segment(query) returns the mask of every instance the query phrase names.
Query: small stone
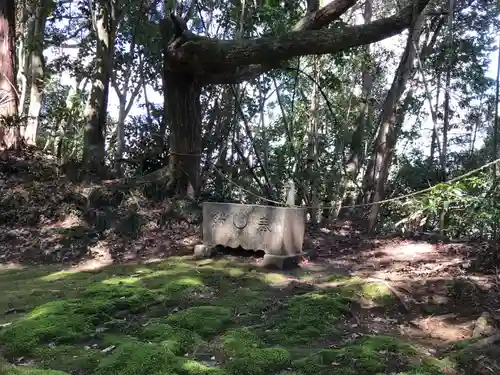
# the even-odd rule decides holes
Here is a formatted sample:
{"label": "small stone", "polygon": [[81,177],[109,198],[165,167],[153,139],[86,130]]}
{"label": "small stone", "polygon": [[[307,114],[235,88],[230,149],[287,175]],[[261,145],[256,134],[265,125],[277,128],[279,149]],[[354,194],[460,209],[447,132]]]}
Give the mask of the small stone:
{"label": "small stone", "polygon": [[102,353],[106,353],[110,352],[116,348],[116,346],[114,345],[110,345],[112,346],[109,346],[101,351]]}
{"label": "small stone", "polygon": [[476,320],[475,325],[472,337],[476,338],[481,337],[489,336],[494,334],[495,332],[495,328],[491,318],[491,315],[487,312],[485,312],[481,314],[481,316]]}
{"label": "small stone", "polygon": [[212,253],[212,249],[209,247],[203,244],[199,244],[194,246],[194,254],[196,257],[203,258],[208,258],[210,257]]}

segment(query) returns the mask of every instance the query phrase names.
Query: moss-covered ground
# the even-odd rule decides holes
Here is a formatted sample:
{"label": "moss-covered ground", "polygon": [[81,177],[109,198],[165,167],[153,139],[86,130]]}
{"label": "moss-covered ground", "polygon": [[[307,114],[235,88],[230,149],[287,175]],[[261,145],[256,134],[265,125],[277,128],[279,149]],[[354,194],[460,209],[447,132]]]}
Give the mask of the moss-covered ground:
{"label": "moss-covered ground", "polygon": [[113,266],[91,272],[62,271],[53,267],[39,267],[0,271],[0,374],[39,375],[71,374],[122,375],[270,375],[274,374],[315,375],[329,374],[346,375],[356,374],[375,375],[393,373],[408,375],[424,375],[443,374],[443,368],[450,365],[448,361],[423,356],[416,347],[393,337],[361,334],[346,341],[339,324],[350,317],[353,300],[370,298],[376,303],[390,303],[390,292],[372,284],[364,285],[358,280],[322,288],[311,285],[292,288],[285,286],[285,278],[280,274],[231,263],[226,260],[211,260],[197,261],[189,257],[181,257],[155,264]]}

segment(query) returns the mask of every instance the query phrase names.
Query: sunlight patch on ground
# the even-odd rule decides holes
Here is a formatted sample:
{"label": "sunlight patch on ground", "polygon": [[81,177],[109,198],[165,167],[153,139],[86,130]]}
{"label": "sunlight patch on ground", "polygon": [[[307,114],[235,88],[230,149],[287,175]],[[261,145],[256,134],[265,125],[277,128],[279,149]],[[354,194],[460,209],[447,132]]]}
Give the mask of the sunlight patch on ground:
{"label": "sunlight patch on ground", "polygon": [[2,271],[15,270],[21,270],[26,268],[26,266],[24,266],[18,263],[10,262],[9,263],[1,264],[0,265],[0,273],[1,275]]}
{"label": "sunlight patch on ground", "polygon": [[437,339],[448,342],[449,341],[455,341],[470,338],[472,334],[473,320],[464,323],[450,322],[446,321],[454,316],[448,316],[434,316],[416,319],[411,322],[416,326],[426,335],[431,338]]}
{"label": "sunlight patch on ground", "polygon": [[43,229],[70,228],[84,225],[86,223],[81,218],[74,214],[70,213],[58,221],[44,226]]}
{"label": "sunlight patch on ground", "polygon": [[96,270],[98,270],[113,264],[113,259],[111,253],[111,244],[107,241],[99,241],[91,250],[93,255],[92,259],[85,260],[80,263],[76,266],[72,268],[73,271],[78,272]]}
{"label": "sunlight patch on ground", "polygon": [[69,276],[75,273],[77,271],[66,270],[62,270],[64,271],[59,271],[40,277],[40,280],[45,281],[49,281],[60,280]]}
{"label": "sunlight patch on ground", "polygon": [[395,246],[393,245],[387,245],[377,250],[377,252],[383,253],[381,257],[380,256],[380,261],[388,260],[397,261],[409,261],[428,260],[433,259],[437,257],[437,251],[436,247],[432,244],[424,243],[416,243],[409,242],[405,243],[402,243]]}

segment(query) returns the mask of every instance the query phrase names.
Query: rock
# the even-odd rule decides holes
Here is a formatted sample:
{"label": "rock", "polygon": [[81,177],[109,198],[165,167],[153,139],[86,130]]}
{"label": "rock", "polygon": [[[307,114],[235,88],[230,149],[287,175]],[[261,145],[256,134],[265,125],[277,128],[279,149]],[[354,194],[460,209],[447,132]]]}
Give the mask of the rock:
{"label": "rock", "polygon": [[212,254],[212,248],[207,246],[203,244],[199,244],[194,246],[194,253],[195,257],[202,258],[207,258],[211,256]]}
{"label": "rock", "polygon": [[475,325],[472,336],[474,338],[483,337],[493,335],[496,331],[493,320],[488,312],[483,312],[480,317],[476,320]]}
{"label": "rock", "polygon": [[116,346],[114,345],[110,345],[112,346],[109,346],[101,351],[102,353],[106,353],[110,352],[116,348]]}

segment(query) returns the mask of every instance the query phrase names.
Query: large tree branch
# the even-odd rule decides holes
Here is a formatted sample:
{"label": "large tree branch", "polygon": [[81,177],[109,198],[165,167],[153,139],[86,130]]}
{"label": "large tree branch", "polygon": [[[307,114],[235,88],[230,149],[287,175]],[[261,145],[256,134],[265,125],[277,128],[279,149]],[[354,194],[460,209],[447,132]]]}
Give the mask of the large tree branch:
{"label": "large tree branch", "polygon": [[[348,10],[356,4],[359,0],[333,0],[317,11],[306,14],[303,18],[296,23],[292,30],[294,31],[317,30],[322,28],[337,20]],[[235,68],[235,72],[229,75],[225,72],[221,74],[213,74],[204,77],[204,83],[237,83],[252,79],[270,70],[278,68],[282,66],[283,61],[274,62],[266,64],[253,64],[246,66]]]}
{"label": "large tree branch", "polygon": [[180,38],[172,41],[167,48],[169,57],[169,69],[176,72],[198,75],[202,81],[206,77],[227,77],[219,82],[209,78],[210,83],[229,83],[231,78],[239,78],[246,68],[253,65],[255,70],[264,65],[275,66],[277,62],[284,61],[297,56],[314,55],[342,52],[353,47],[369,44],[399,34],[411,24],[413,11],[420,15],[430,0],[414,0],[412,4],[405,8],[397,15],[375,21],[364,25],[317,30],[293,31],[280,36],[263,37],[258,39],[231,41],[224,41],[185,34]]}
{"label": "large tree branch", "polygon": [[314,12],[309,13],[305,16],[294,26],[293,31],[312,30],[316,30],[320,29],[334,21],[338,19],[350,8],[356,4],[359,0],[335,0]]}

